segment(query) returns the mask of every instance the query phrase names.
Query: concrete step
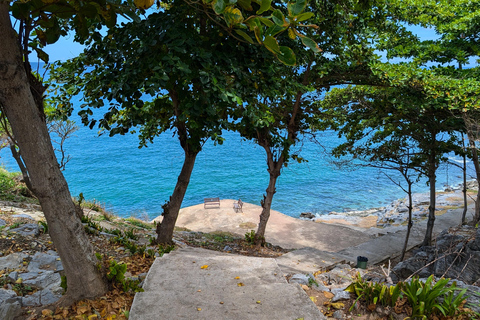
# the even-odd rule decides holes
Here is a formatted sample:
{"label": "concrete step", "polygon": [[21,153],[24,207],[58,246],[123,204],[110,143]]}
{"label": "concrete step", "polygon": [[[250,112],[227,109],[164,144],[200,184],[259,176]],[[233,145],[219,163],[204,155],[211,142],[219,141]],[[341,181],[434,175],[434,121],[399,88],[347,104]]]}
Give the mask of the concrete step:
{"label": "concrete step", "polygon": [[[287,283],[274,259],[233,255],[197,248],[181,248],[161,258],[156,259],[149,272],[145,281],[144,292],[137,293],[130,311],[129,320],[166,319],[229,319],[235,320],[252,319],[276,319],[280,320],[309,319],[326,319],[299,285]],[[208,268],[200,268],[208,264]]]}
{"label": "concrete step", "polygon": [[309,273],[313,273],[320,270],[331,270],[335,265],[349,262],[348,258],[340,253],[328,252],[309,247],[304,248],[298,249],[287,253],[275,259],[283,274],[289,274],[300,273],[304,274]]}

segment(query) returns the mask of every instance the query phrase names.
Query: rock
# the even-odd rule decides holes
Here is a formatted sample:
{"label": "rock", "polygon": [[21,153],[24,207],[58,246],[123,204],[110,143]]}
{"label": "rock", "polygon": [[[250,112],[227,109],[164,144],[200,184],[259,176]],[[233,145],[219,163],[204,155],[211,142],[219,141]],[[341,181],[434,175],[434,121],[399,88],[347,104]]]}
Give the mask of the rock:
{"label": "rock", "polygon": [[37,291],[31,295],[28,295],[21,298],[22,304],[22,306],[39,306],[41,305],[40,301],[41,295],[41,291]]}
{"label": "rock", "polygon": [[63,271],[63,266],[57,253],[53,251],[49,251],[49,253],[36,252],[29,264],[27,269],[29,272],[33,272],[45,270],[58,271]]}
{"label": "rock", "polygon": [[0,220],[0,227],[3,226],[5,226],[7,224],[5,220],[1,219]]}
{"label": "rock", "polygon": [[290,278],[289,282],[292,283],[297,283],[309,286],[309,281],[310,277],[306,275],[302,274],[295,274]]}
{"label": "rock", "polygon": [[37,236],[40,234],[40,230],[39,229],[38,224],[30,223],[26,223],[28,224],[21,225],[20,227],[13,229],[12,229],[9,231],[14,232],[23,236]]}
{"label": "rock", "polygon": [[0,258],[0,270],[5,269],[14,269],[21,268],[23,265],[23,261],[28,255],[24,253],[14,253],[7,256],[3,257]]}
{"label": "rock", "polygon": [[234,250],[229,246],[228,245],[224,247],[223,251],[229,252],[230,250],[230,252]]}
{"label": "rock", "polygon": [[9,273],[8,278],[12,281],[16,281],[18,277],[18,272],[16,271]]}
{"label": "rock", "polygon": [[44,289],[55,287],[60,287],[61,282],[61,278],[60,274],[52,271],[42,271],[38,272],[32,272],[19,274],[19,277],[23,279],[23,283],[27,285],[33,286],[37,288]]}
{"label": "rock", "polygon": [[4,319],[6,320],[13,319],[21,314],[21,308],[20,299],[13,290],[0,289],[0,319]]}
{"label": "rock", "polygon": [[34,220],[30,215],[24,214],[17,214],[10,216],[13,218],[24,218],[32,220]]}
{"label": "rock", "polygon": [[332,289],[332,294],[333,292],[334,296],[332,299],[332,302],[336,302],[342,300],[349,300],[350,298],[350,293],[346,291],[343,290],[345,289],[338,288],[336,289]]}
{"label": "rock", "polygon": [[338,310],[333,313],[333,318],[338,319],[344,319],[344,312],[342,310]]}
{"label": "rock", "polygon": [[300,216],[300,218],[309,219],[315,219],[316,217],[313,213],[309,212],[304,212],[306,213],[301,213]]}

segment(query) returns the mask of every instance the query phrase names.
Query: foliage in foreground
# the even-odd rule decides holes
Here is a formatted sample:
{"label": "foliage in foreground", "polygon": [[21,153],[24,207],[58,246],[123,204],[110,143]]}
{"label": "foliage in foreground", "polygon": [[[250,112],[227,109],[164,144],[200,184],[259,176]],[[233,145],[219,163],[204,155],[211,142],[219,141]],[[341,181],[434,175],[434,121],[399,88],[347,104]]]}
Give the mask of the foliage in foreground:
{"label": "foliage in foreground", "polygon": [[399,282],[395,285],[390,285],[371,282],[365,280],[358,274],[356,280],[345,290],[355,294],[357,298],[352,306],[350,312],[358,301],[364,302],[368,309],[372,311],[376,309],[377,305],[385,307],[392,307],[397,314],[404,312],[408,314],[409,319],[429,319],[433,317],[461,319],[465,316],[468,320],[474,313],[469,309],[463,307],[466,301],[467,296],[465,296],[466,290],[457,288],[455,282],[448,287],[449,279],[441,279],[436,282],[432,274],[425,282],[416,277],[412,278],[410,282]]}

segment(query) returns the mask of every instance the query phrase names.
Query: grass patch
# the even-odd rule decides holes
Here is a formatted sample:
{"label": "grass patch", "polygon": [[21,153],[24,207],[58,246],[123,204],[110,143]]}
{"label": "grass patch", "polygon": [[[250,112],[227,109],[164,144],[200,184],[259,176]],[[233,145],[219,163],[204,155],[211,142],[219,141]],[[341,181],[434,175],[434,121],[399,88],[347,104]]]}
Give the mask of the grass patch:
{"label": "grass patch", "polygon": [[257,224],[256,224],[252,222],[244,222],[239,225],[240,228],[245,229],[253,229],[257,227]]}
{"label": "grass patch", "polygon": [[135,226],[146,229],[153,229],[153,224],[148,222],[143,221],[139,219],[133,217],[129,217],[124,220]]}
{"label": "grass patch", "polygon": [[183,227],[175,226],[174,229],[174,231],[178,232],[183,231],[190,232],[191,230],[187,228]]}
{"label": "grass patch", "polygon": [[206,239],[220,243],[229,242],[231,242],[239,238],[239,237],[229,232],[216,231],[216,232],[209,233],[205,233],[204,236]]}

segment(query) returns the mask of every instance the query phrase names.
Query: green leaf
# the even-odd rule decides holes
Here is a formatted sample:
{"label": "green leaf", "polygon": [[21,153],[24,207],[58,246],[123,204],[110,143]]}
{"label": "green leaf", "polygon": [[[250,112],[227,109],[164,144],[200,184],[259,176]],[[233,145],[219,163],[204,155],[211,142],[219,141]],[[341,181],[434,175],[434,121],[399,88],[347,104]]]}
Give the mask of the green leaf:
{"label": "green leaf", "polygon": [[244,9],[248,11],[252,11],[253,9],[252,5],[251,4],[251,0],[238,0],[237,3]]}
{"label": "green leaf", "polygon": [[50,62],[49,61],[49,55],[45,52],[42,50],[38,48],[34,48],[34,49],[36,52],[39,59],[46,63]]}
{"label": "green leaf", "polygon": [[272,19],[275,24],[282,27],[287,27],[289,24],[286,20],[284,15],[283,14],[280,10],[277,9],[273,11],[272,15]]}
{"label": "green leaf", "polygon": [[313,17],[314,15],[314,13],[312,12],[304,12],[306,13],[302,13],[296,16],[296,20],[299,21],[304,21],[309,19]]}
{"label": "green leaf", "polygon": [[280,52],[282,53],[277,56],[279,60],[283,63],[287,65],[292,66],[296,65],[296,58],[294,53],[292,49],[288,47],[284,46],[280,46]]}
{"label": "green leaf", "polygon": [[297,0],[297,1],[293,3],[289,3],[287,6],[288,11],[290,16],[297,16],[304,11],[305,8],[307,4],[307,0]]}
{"label": "green leaf", "polygon": [[247,41],[252,44],[254,43],[253,39],[246,33],[245,32],[241,30],[235,29],[235,32],[242,37]]}
{"label": "green leaf", "polygon": [[266,36],[263,42],[263,43],[267,49],[275,54],[281,54],[280,49],[280,47],[276,39],[273,37],[269,35],[267,36]]}
{"label": "green leaf", "polygon": [[281,27],[277,25],[274,25],[267,29],[265,33],[266,35],[275,36],[281,32],[287,29],[285,28],[287,27]]}
{"label": "green leaf", "polygon": [[271,6],[271,0],[261,0],[261,3],[260,8],[261,9],[257,10],[256,14],[261,14],[266,11],[270,10]]}
{"label": "green leaf", "polygon": [[309,38],[305,36],[301,37],[300,38],[303,44],[312,50],[313,52],[318,53],[322,51],[319,47],[316,42]]}
{"label": "green leaf", "polygon": [[230,27],[234,25],[242,23],[244,19],[240,10],[231,6],[228,6],[224,11],[224,18],[228,25]]}
{"label": "green leaf", "polygon": [[274,25],[274,23],[270,20],[266,18],[262,17],[258,17],[259,20],[268,27],[270,27]]}
{"label": "green leaf", "polygon": [[215,0],[212,6],[215,12],[215,13],[219,14],[223,13],[226,7],[226,4],[224,0]]}

